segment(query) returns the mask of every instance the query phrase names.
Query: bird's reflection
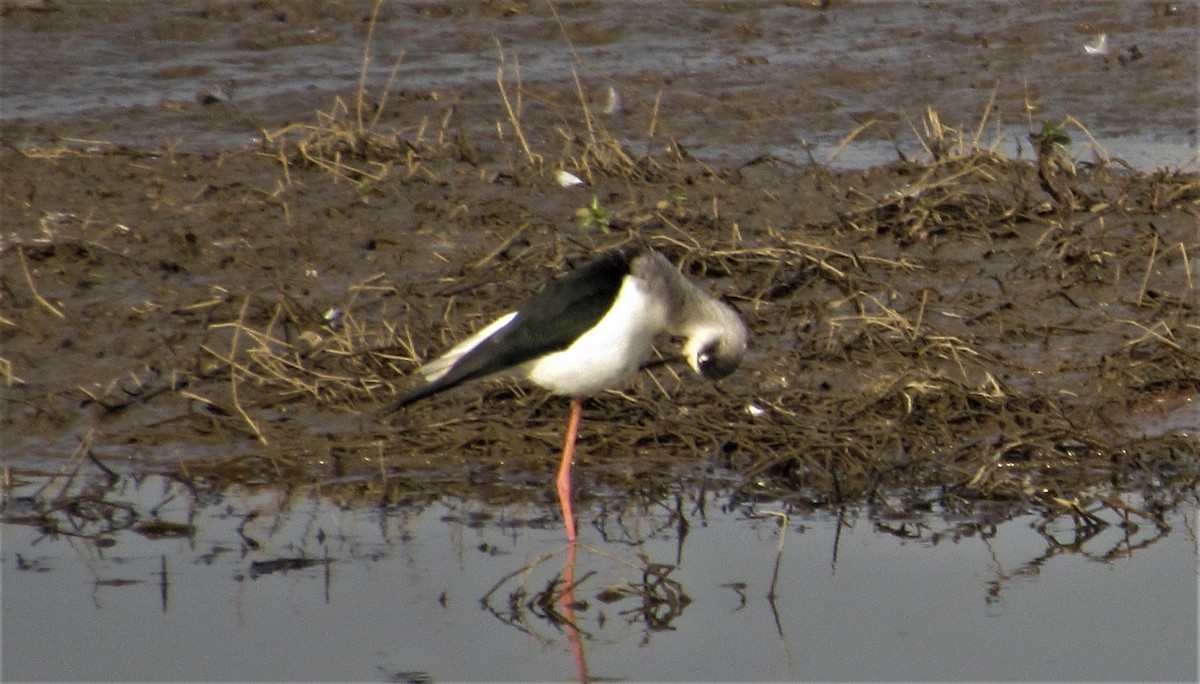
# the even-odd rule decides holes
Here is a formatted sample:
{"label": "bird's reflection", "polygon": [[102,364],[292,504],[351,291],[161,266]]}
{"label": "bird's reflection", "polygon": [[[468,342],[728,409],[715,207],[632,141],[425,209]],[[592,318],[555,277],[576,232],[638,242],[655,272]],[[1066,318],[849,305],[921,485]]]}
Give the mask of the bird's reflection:
{"label": "bird's reflection", "polygon": [[[565,630],[570,643],[575,663],[578,682],[589,682],[584,646],[582,637],[576,621],[575,577],[576,554],[578,546],[576,542],[568,543],[564,559],[563,580],[563,591],[557,602],[561,606]],[[586,611],[586,603],[578,606]]]}
{"label": "bird's reflection", "polygon": [[[641,626],[643,634],[641,645],[647,644],[654,633],[674,629],[674,623],[693,600],[684,592],[682,584],[671,576],[677,569],[676,565],[655,562],[640,554],[633,558],[621,557],[584,544],[570,543],[563,549],[563,570],[546,581],[540,590],[532,591],[528,588],[537,570],[559,552],[544,555],[505,576],[481,600],[484,608],[497,618],[548,645],[558,642],[559,638],[547,636],[544,625],[567,637],[579,681],[595,681],[587,667],[586,644],[602,639],[601,633],[610,619],[609,614],[614,608],[624,624]],[[586,570],[579,568],[580,549],[588,566]]]}

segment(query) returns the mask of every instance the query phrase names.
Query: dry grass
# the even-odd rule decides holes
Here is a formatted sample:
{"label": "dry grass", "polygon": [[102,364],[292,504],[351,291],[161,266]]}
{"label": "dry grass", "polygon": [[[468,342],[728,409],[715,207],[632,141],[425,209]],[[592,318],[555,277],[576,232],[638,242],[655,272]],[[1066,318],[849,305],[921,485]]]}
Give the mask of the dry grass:
{"label": "dry grass", "polygon": [[[858,173],[756,160],[774,176],[752,188],[739,174],[678,155],[658,159],[629,152],[595,116],[576,68],[571,116],[553,132],[530,129],[519,62],[497,42],[498,137],[513,185],[504,191],[541,200],[522,178],[569,170],[627,200],[613,234],[564,235],[525,223],[506,227],[504,240],[466,252],[455,278],[433,289],[373,275],[352,286],[338,309],[322,310],[283,293],[223,294],[191,304],[209,320],[197,357],[89,392],[91,400],[112,413],[169,394],[202,408],[185,416],[200,433],[256,443],[247,453],[187,467],[214,479],[314,481],[356,476],[363,492],[389,499],[430,488],[468,495],[478,479],[523,496],[559,439],[560,404],[512,383],[486,383],[390,417],[375,416],[378,405],[408,389],[419,362],[521,301],[529,289],[508,284],[542,282],[568,262],[631,239],[653,245],[695,277],[714,280],[743,312],[755,336],[754,358],[721,392],[661,367],[631,388],[599,397],[590,405],[586,451],[625,464],[591,474],[595,491],[641,486],[646,474],[697,472],[696,463],[710,464],[734,478],[739,494],[813,506],[904,501],[948,507],[983,501],[1014,502],[1087,521],[1121,489],[1196,481],[1193,437],[1172,430],[1145,437],[1115,424],[1147,397],[1200,392],[1200,332],[1195,274],[1200,238],[1156,217],[1200,214],[1200,184],[1193,173],[1132,173],[1114,161],[1079,165],[1049,138],[1035,163],[1004,158],[991,131],[991,101],[972,130],[953,130],[930,108],[910,129],[928,158]],[[465,145],[451,133],[452,108],[398,131],[381,124],[399,61],[372,105],[368,84],[373,30],[368,35],[357,94],[308,122],[263,134],[266,153],[280,162],[282,188],[302,172],[360,188],[433,180],[445,186],[446,203],[478,201],[483,175],[446,173]],[[833,218],[810,220],[799,187],[818,189]],[[655,103],[647,134],[653,139],[670,116]],[[507,284],[486,298],[474,294],[481,283]],[[848,134],[829,162],[867,128],[869,123]],[[28,280],[38,306],[58,312]],[[1069,118],[1062,126],[1091,138],[1081,123]],[[510,454],[499,475],[491,455]],[[0,358],[0,370],[12,382],[11,362]]]}
{"label": "dry grass", "polygon": [[[914,209],[891,197],[830,224],[806,226],[803,241],[784,231],[756,236],[757,244],[715,248],[693,221],[680,236],[666,224],[690,219],[653,211],[629,230],[690,270],[725,275],[763,350],[755,367],[722,396],[667,369],[630,391],[600,397],[591,409],[591,452],[643,454],[641,468],[671,470],[683,455],[713,459],[738,473],[746,485],[813,506],[878,499],[900,489],[921,497],[959,501],[1006,500],[1077,513],[1098,500],[1090,491],[1111,474],[1113,461],[1169,462],[1180,446],[1177,436],[1131,441],[1096,421],[1097,413],[1137,397],[1126,376],[1110,382],[1114,354],[1127,356],[1142,388],[1173,378],[1186,378],[1179,392],[1200,387],[1200,330],[1186,322],[1197,301],[1188,271],[1197,244],[1173,243],[1179,290],[1170,294],[1154,289],[1148,260],[1163,268],[1157,235],[1148,235],[1139,247],[1105,251],[1107,274],[1139,273],[1127,293],[1129,319],[1097,309],[1065,326],[1008,303],[1016,296],[1045,303],[1096,274],[1078,267],[1076,249],[1062,243],[1050,251],[1036,238],[1061,219],[967,190],[964,171],[1035,183],[1027,168],[990,156],[942,161],[917,173],[926,191],[942,193],[943,209],[925,214],[925,242],[995,246],[996,272],[1014,268],[1035,279],[1021,284],[951,292],[919,251],[885,257],[897,245],[920,244],[910,226]],[[360,316],[391,293],[365,284],[338,324],[281,300],[256,302],[257,314],[214,326],[229,333],[226,348],[207,348],[228,370],[229,384],[254,384],[254,405],[233,410],[259,435],[252,414],[282,402],[317,402],[357,414],[404,390],[421,358],[470,332],[482,318],[454,314],[455,292],[406,291],[406,327]],[[402,421],[419,428],[392,433],[369,417],[361,442],[342,447],[377,454],[436,454],[433,470],[484,467],[472,454],[545,452],[558,441],[558,405],[504,383],[465,390],[449,400],[416,407]],[[1030,370],[1011,345],[1031,337],[1075,340],[1083,347],[1121,338],[1125,343],[1065,367],[1062,381],[1030,386]],[[542,280],[558,252],[553,243],[509,247],[507,260],[482,257],[471,274],[471,282],[524,282]],[[1069,239],[1090,244],[1129,238],[1087,223]],[[1087,376],[1091,394],[1067,392],[1075,378]],[[852,236],[864,236],[852,250],[842,246]],[[503,412],[477,410],[484,405],[505,405]]]}
{"label": "dry grass", "polygon": [[[424,116],[415,124],[396,129],[382,124],[392,86],[403,64],[398,58],[379,94],[371,94],[368,76],[371,64],[375,17],[381,3],[377,2],[369,26],[361,64],[358,88],[349,102],[338,96],[328,111],[318,111],[314,122],[294,124],[262,133],[264,153],[279,161],[283,187],[290,186],[293,167],[317,168],[330,174],[336,181],[351,183],[365,192],[391,179],[403,182],[418,179],[437,181],[448,158],[475,159],[473,145],[461,130],[454,134],[455,105],[446,106],[439,117]],[[495,121],[499,145],[508,161],[509,173],[515,176],[545,176],[556,170],[568,170],[592,183],[603,177],[642,179],[654,174],[658,163],[649,156],[632,153],[605,128],[602,118],[595,113],[577,71],[572,69],[578,115],[584,124],[581,132],[561,125],[555,129],[557,136],[544,141],[542,150],[527,133],[524,115],[527,90],[521,79],[519,59],[509,56],[497,37],[496,48],[498,59],[496,82],[502,116]],[[658,120],[657,113],[651,118],[649,138],[653,139]],[[564,111],[564,119],[573,115]]]}
{"label": "dry grass", "polygon": [[267,154],[279,160],[285,183],[291,184],[290,168],[297,164],[314,167],[327,172],[338,181],[350,183],[364,189],[380,184],[400,169],[402,178],[432,177],[436,174],[423,167],[425,156],[438,155],[454,145],[449,133],[450,111],[436,125],[427,118],[401,130],[386,129],[380,123],[388,102],[388,98],[403,62],[403,54],[396,59],[380,92],[373,97],[369,89],[368,78],[373,58],[373,41],[378,14],[383,0],[377,0],[369,20],[357,89],[351,104],[337,96],[328,111],[316,112],[316,122],[295,124],[271,131],[263,131],[263,146]]}

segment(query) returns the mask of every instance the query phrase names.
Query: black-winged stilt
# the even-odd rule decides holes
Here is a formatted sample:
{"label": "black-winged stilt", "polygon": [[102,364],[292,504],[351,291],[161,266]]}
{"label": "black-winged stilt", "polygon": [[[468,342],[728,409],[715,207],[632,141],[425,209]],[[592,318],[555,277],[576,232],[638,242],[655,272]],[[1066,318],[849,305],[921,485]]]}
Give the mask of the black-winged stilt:
{"label": "black-winged stilt", "polygon": [[704,292],[655,250],[643,247],[626,247],[605,253],[595,260],[549,283],[515,312],[508,313],[419,369],[427,383],[394,403],[391,411],[474,379],[501,374],[522,377],[556,394],[571,397],[571,412],[556,483],[568,539],[573,542],[576,536],[571,500],[571,470],[584,398],[626,382],[648,361],[654,339],[663,333],[685,337],[684,358],[695,372],[714,381],[736,370],[747,348],[748,331],[735,309]]}

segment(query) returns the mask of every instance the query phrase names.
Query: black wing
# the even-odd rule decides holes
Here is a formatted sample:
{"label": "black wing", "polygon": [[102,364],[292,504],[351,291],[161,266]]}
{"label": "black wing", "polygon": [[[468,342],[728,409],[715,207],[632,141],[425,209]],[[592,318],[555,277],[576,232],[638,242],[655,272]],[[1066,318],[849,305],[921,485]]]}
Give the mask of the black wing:
{"label": "black wing", "polygon": [[393,410],[461,384],[515,367],[544,355],[567,348],[579,337],[598,323],[610,308],[630,270],[630,263],[637,253],[629,248],[606,253],[592,262],[553,281],[524,304],[512,321],[462,356],[443,376],[403,397],[392,406]]}

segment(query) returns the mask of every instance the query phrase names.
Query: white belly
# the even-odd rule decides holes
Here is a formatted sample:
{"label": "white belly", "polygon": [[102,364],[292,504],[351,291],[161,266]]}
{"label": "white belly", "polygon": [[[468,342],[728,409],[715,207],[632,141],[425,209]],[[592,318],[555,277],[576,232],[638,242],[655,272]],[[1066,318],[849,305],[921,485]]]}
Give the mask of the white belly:
{"label": "white belly", "polygon": [[556,394],[568,396],[591,396],[629,381],[649,356],[654,338],[665,330],[667,323],[666,307],[646,294],[644,283],[629,277],[623,285],[611,309],[596,325],[581,336],[569,347],[541,358],[528,366],[528,377],[534,383]]}

